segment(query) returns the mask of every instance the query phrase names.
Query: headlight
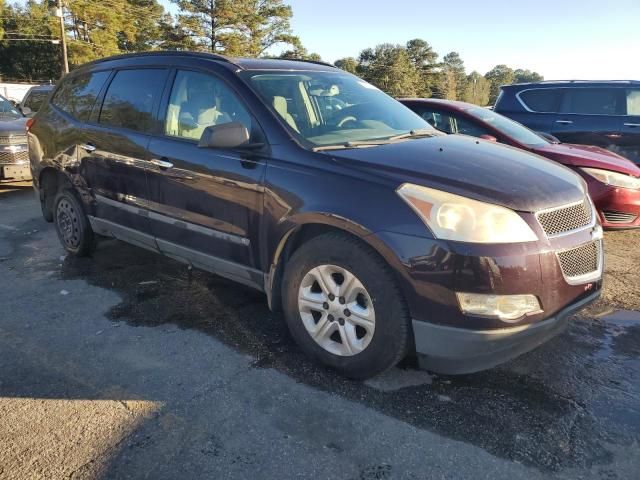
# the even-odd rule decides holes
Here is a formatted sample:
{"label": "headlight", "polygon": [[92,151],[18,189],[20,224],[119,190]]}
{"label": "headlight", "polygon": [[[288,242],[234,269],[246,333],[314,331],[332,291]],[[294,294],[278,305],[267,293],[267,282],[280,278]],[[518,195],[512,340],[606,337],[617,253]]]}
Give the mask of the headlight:
{"label": "headlight", "polygon": [[536,241],[537,237],[527,223],[514,211],[507,208],[474,200],[464,197],[425,187],[412,184],[404,184],[396,191],[406,201],[421,218],[437,238],[456,241],[476,243],[511,243]]}
{"label": "headlight", "polygon": [[635,177],[625,174],[601,169],[587,168],[580,168],[586,173],[598,180],[608,185],[624,188],[633,189],[640,189],[640,178]]}

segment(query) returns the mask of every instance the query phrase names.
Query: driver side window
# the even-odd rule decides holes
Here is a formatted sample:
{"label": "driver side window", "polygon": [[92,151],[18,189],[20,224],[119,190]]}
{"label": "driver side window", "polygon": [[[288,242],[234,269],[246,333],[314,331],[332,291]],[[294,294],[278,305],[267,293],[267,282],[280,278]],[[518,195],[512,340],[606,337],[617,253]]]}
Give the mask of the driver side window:
{"label": "driver side window", "polygon": [[190,71],[178,71],[173,84],[165,121],[165,135],[188,139],[199,140],[207,126],[218,125],[233,122],[242,123],[250,133],[252,124],[250,115],[233,91],[222,81],[211,75]]}

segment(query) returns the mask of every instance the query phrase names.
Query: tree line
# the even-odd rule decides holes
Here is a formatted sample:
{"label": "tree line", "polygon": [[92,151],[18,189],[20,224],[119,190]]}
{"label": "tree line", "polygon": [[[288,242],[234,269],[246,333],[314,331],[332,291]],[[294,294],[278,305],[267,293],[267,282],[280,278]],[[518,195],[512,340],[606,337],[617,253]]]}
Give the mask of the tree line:
{"label": "tree line", "polygon": [[[64,0],[63,15],[71,67],[114,54],[155,50],[189,50],[214,52],[233,56],[258,57],[271,55],[275,46],[281,49],[280,57],[321,60],[318,54],[308,52],[291,29],[292,8],[281,0],[170,0],[177,6],[177,14],[170,14],[155,0]],[[463,61],[457,52],[450,52],[441,58],[425,40],[415,38],[404,45],[382,44],[362,51],[357,58],[347,57],[334,62],[338,67],[360,76],[393,96],[400,97],[433,97],[466,101],[485,106],[494,101],[502,84],[542,80],[542,76],[535,72],[498,65],[484,75],[474,71],[467,75]],[[61,68],[60,25],[55,13],[56,0],[29,0],[23,4],[10,4],[0,0],[0,76],[5,79],[35,81],[59,78]]]}
{"label": "tree line", "polygon": [[499,94],[500,85],[544,80],[541,75],[527,69],[513,69],[505,65],[497,65],[484,75],[476,71],[467,74],[463,61],[458,52],[450,52],[441,58],[425,40],[413,39],[402,45],[391,44],[387,43],[363,50],[357,58],[349,57],[335,61],[336,66],[359,76],[395,97],[432,97],[453,100],[460,100],[484,106],[493,103]]}

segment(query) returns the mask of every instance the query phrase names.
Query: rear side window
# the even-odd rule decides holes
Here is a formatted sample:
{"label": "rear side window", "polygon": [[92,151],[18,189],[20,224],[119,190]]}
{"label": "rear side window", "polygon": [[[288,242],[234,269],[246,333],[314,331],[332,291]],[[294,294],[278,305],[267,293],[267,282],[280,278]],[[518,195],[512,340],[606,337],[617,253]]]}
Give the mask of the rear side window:
{"label": "rear side window", "polygon": [[633,89],[627,91],[626,102],[626,111],[627,115],[640,116],[640,89]]}
{"label": "rear side window", "polygon": [[138,70],[122,70],[117,72],[109,86],[105,95],[98,122],[102,124],[144,132],[152,130],[153,120],[152,115],[154,103],[160,94],[167,71],[162,69],[142,69]]}
{"label": "rear side window", "polygon": [[101,71],[88,74],[83,74],[75,76],[63,82],[53,97],[52,103],[59,108],[76,119],[83,121],[88,121],[92,109],[99,94],[110,73],[109,71]]}
{"label": "rear side window", "polygon": [[40,108],[46,99],[49,92],[45,91],[32,91],[29,95],[25,102],[23,102],[23,106],[30,108],[33,112],[37,112]]}
{"label": "rear side window", "polygon": [[617,115],[622,114],[622,106],[618,100],[619,96],[619,90],[615,89],[601,88],[577,88],[566,90],[561,111],[562,113],[608,115]]}
{"label": "rear side window", "polygon": [[545,112],[550,113],[557,112],[561,93],[560,89],[534,89],[522,91],[518,96],[528,109],[537,112]]}

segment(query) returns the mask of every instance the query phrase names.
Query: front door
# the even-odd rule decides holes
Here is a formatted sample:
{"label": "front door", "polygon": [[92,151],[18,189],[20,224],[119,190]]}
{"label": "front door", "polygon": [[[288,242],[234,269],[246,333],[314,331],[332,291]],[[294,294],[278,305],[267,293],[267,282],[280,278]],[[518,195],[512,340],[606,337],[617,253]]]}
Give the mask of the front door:
{"label": "front door", "polygon": [[162,135],[154,136],[149,145],[150,162],[147,171],[149,185],[150,217],[153,233],[160,249],[168,255],[185,259],[195,265],[248,284],[261,286],[262,280],[258,265],[258,239],[263,197],[262,186],[266,157],[258,151],[244,151],[240,149],[218,149],[197,147],[200,137],[207,126],[240,121],[255,138],[259,128],[252,116],[232,88],[212,73],[188,70],[177,70],[170,91],[166,91],[161,114],[163,126]]}
{"label": "front door", "polygon": [[96,201],[95,218],[91,218],[93,227],[100,233],[109,234],[138,245],[149,248],[155,248],[148,217],[148,192],[145,167],[148,160],[147,148],[154,123],[153,114],[159,100],[164,79],[169,71],[165,69],[117,70],[112,77],[101,104],[93,111],[91,120],[83,126],[82,143],[77,148],[82,179],[87,182],[86,190],[91,191]]}

